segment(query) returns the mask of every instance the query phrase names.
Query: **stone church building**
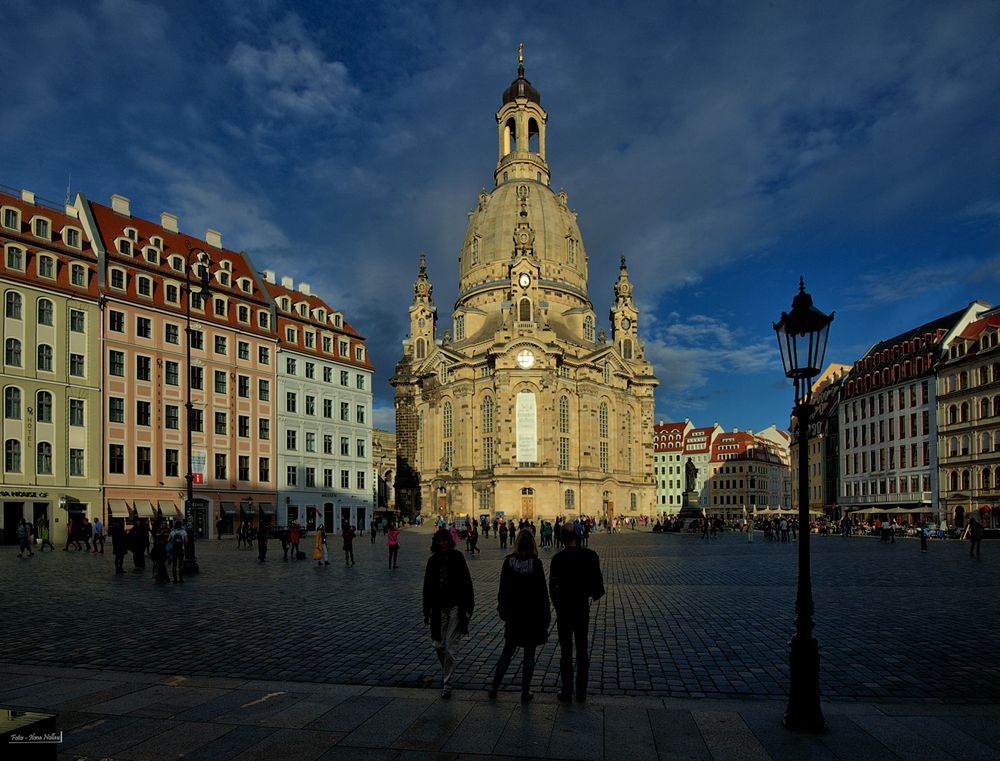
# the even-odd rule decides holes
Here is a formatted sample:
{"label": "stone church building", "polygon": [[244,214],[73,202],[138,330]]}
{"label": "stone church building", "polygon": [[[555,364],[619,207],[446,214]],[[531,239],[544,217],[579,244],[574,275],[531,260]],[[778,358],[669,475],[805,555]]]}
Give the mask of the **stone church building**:
{"label": "stone church building", "polygon": [[655,378],[638,332],[638,315],[624,257],[614,287],[610,339],[598,325],[588,290],[588,255],[566,193],[552,191],[546,155],[546,115],[538,92],[525,77],[522,59],[517,78],[503,94],[497,120],[498,154],[493,191],[481,193],[469,220],[459,257],[459,293],[449,324],[440,326],[423,253],[409,312],[409,332],[392,380],[396,396],[397,473],[395,482],[397,509],[426,516],[503,515],[509,518],[552,518],[557,515],[624,516],[654,513],[653,424]]}

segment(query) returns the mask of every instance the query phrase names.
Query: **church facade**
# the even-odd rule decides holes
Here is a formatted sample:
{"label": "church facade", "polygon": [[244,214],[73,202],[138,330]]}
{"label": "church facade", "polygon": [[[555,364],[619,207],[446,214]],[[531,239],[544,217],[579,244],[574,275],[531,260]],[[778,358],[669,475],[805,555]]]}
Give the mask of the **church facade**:
{"label": "church facade", "polygon": [[469,220],[459,257],[459,293],[448,325],[440,325],[423,253],[409,312],[409,332],[392,380],[396,396],[397,471],[395,484],[397,509],[426,516],[503,515],[509,518],[551,518],[557,515],[624,516],[654,513],[653,424],[654,390],[658,382],[644,354],[631,282],[622,256],[610,317],[610,338],[599,328],[588,290],[588,256],[565,192],[553,192],[546,157],[546,116],[539,93],[524,76],[523,60],[497,114],[498,155],[493,192],[482,192]]}

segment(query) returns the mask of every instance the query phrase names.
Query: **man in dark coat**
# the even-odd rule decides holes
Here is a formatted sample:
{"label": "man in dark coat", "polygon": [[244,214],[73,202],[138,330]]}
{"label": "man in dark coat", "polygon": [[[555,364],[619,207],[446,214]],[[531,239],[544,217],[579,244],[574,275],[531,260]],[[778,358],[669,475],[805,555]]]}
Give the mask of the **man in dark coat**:
{"label": "man in dark coat", "polygon": [[560,663],[561,689],[558,697],[563,703],[572,701],[573,673],[573,646],[575,641],[576,651],[576,697],[579,703],[586,700],[589,663],[588,654],[589,603],[591,599],[598,600],[605,592],[598,556],[594,551],[578,546],[578,538],[572,523],[567,523],[562,528],[564,549],[553,556],[550,567],[549,584],[551,599],[557,615],[557,628],[561,654]]}
{"label": "man in dark coat", "polygon": [[423,582],[423,615],[425,625],[430,625],[430,632],[443,671],[442,698],[447,699],[451,697],[451,684],[455,669],[458,643],[462,635],[468,633],[468,623],[474,609],[474,592],[470,573],[463,555],[455,550],[455,541],[448,530],[440,529],[433,535],[431,548],[432,554],[428,561]]}

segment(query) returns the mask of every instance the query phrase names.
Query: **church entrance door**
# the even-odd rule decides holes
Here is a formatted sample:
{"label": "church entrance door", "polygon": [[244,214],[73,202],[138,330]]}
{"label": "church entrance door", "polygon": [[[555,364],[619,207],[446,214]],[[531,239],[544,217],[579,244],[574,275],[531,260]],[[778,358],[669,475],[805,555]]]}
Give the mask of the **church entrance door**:
{"label": "church entrance door", "polygon": [[448,504],[446,495],[439,495],[438,500],[438,512],[443,515],[448,512]]}
{"label": "church entrance door", "polygon": [[524,519],[532,519],[534,516],[534,495],[522,495],[521,500],[521,514]]}

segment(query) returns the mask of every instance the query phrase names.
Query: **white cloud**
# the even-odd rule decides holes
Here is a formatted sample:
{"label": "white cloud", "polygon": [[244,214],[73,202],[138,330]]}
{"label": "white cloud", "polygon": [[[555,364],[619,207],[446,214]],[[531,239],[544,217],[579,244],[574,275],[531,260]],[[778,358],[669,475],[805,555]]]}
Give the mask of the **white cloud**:
{"label": "white cloud", "polygon": [[373,427],[392,432],[395,432],[395,409],[392,404],[379,406],[377,403],[373,407]]}
{"label": "white cloud", "polygon": [[342,62],[329,59],[310,37],[298,17],[290,16],[271,31],[271,38],[265,47],[257,47],[242,41],[236,44],[229,58],[229,65],[241,78],[248,94],[268,116],[303,121],[332,117],[343,117],[349,114],[358,91],[351,81],[347,68]]}

